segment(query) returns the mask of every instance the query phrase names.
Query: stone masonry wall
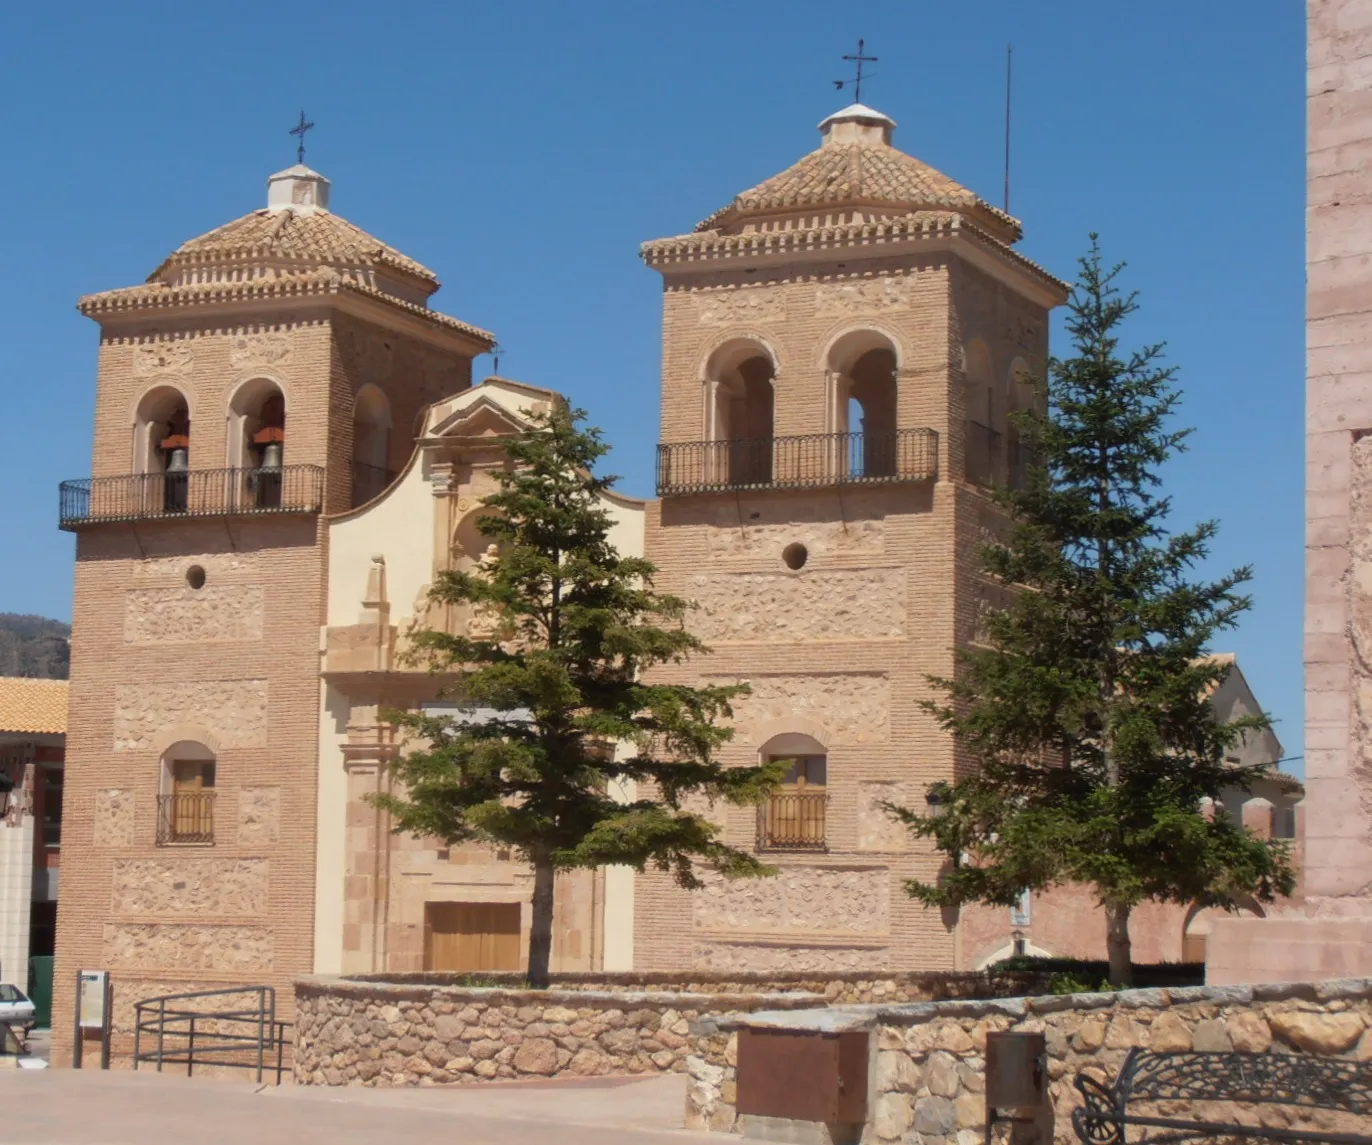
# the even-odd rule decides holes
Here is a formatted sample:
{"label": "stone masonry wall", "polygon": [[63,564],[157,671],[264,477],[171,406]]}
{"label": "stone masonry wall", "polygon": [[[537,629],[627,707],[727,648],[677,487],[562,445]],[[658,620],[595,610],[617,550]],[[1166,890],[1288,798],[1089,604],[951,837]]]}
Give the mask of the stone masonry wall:
{"label": "stone masonry wall", "polygon": [[725,1069],[728,1038],[706,1021],[700,1034],[692,1034],[692,1023],[710,1015],[767,1009],[811,1008],[824,1002],[819,995],[720,995],[673,993],[609,993],[482,989],[314,977],[296,982],[295,1078],[299,1084],[389,1086],[429,1085],[527,1077],[619,1075],[686,1072],[688,1058],[698,1058]]}
{"label": "stone masonry wall", "polygon": [[[692,1037],[727,1036],[724,1060],[690,1059],[686,1127],[741,1132],[735,1112],[737,1073],[735,1048],[738,1028],[751,1025],[790,1029],[868,1029],[876,1040],[875,1070],[869,1084],[869,1117],[862,1142],[912,1142],[916,1145],[979,1145],[983,1138],[986,1041],[990,1031],[1040,1031],[1045,1033],[1055,1141],[1076,1141],[1070,1119],[1080,1100],[1072,1081],[1080,1071],[1090,1070],[1113,1079],[1129,1048],[1302,1054],[1372,1060],[1372,983],[1371,979],[1259,986],[1199,987],[837,1009],[808,1014],[762,1014],[696,1023]],[[1222,1120],[1235,1111],[1207,1110],[1205,1115]],[[1276,1113],[1286,1125],[1295,1112]],[[1260,1111],[1241,1110],[1243,1117],[1263,1116]]]}
{"label": "stone masonry wall", "polygon": [[[684,993],[696,995],[821,995],[828,1004],[896,1003],[961,998],[1006,997],[1047,990],[1049,975],[1033,972],[902,973],[846,975],[832,971],[813,974],[787,973],[711,973],[687,972],[553,973],[550,986],[559,991],[606,993]],[[348,981],[385,983],[391,985],[460,987],[469,976],[441,972],[389,973],[349,975]],[[522,973],[480,972],[478,976],[486,985],[519,991],[525,984]]]}

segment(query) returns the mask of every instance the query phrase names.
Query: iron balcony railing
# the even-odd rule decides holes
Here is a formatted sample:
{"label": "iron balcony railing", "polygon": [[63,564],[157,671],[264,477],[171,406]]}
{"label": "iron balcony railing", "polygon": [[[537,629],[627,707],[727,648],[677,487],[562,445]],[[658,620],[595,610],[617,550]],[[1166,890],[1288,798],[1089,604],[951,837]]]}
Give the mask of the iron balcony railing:
{"label": "iron balcony railing", "polygon": [[753,439],[665,443],[658,446],[657,489],[659,496],[759,488],[794,488],[859,483],[926,481],[937,477],[938,434],[932,429],[916,428],[884,433],[834,433]]}
{"label": "iron balcony railing", "polygon": [[59,526],[70,531],[90,523],[152,519],[274,513],[316,513],[323,507],[324,468],[313,465],[289,465],[275,468],[236,468],[89,478],[62,482],[59,493]]}
{"label": "iron balcony railing", "polygon": [[774,794],[757,808],[757,850],[826,850],[826,822],[827,794],[822,791],[782,791]]}
{"label": "iron balcony railing", "polygon": [[157,845],[193,843],[198,844],[212,844],[214,840],[214,811],[215,791],[197,791],[158,795]]}
{"label": "iron balcony railing", "polygon": [[396,477],[395,471],[382,467],[355,461],[352,464],[352,506],[356,507],[364,504],[376,497],[389,487]]}

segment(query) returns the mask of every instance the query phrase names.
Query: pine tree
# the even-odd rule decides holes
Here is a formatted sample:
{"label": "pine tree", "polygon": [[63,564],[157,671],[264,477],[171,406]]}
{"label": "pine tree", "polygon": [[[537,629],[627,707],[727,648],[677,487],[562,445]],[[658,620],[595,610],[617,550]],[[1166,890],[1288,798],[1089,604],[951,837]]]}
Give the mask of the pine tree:
{"label": "pine tree", "polygon": [[1159,467],[1184,447],[1189,431],[1169,428],[1179,400],[1161,345],[1121,350],[1119,329],[1138,304],[1115,285],[1122,266],[1105,269],[1095,234],[1068,307],[1073,356],[1049,362],[1046,411],[1016,414],[1020,435],[1036,460],[1023,489],[995,491],[1011,522],[1006,542],[983,549],[983,569],[1012,592],[1011,604],[988,617],[985,644],[960,650],[955,678],[931,681],[943,698],[928,706],[971,758],[971,773],[930,789],[930,813],[888,807],[920,837],[930,838],[947,860],[938,883],[910,882],[908,892],[930,905],[1013,904],[1024,890],[1075,882],[1093,886],[1106,917],[1111,983],[1129,984],[1131,972],[1129,921],[1134,906],[1149,900],[1235,909],[1246,896],[1266,903],[1295,887],[1286,845],[1262,840],[1213,809],[1224,787],[1248,788],[1263,771],[1226,760],[1243,736],[1269,725],[1262,714],[1220,725],[1208,698],[1229,668],[1207,654],[1216,633],[1232,628],[1251,601],[1239,591],[1252,575],[1245,567],[1208,583],[1193,576],[1218,528],[1213,520],[1176,534],[1167,529],[1170,499],[1160,493]]}
{"label": "pine tree", "polygon": [[[616,864],[670,871],[684,888],[699,887],[698,863],[733,878],[771,873],[754,856],[723,844],[711,819],[683,805],[692,796],[736,804],[759,803],[775,786],[785,765],[725,768],[715,754],[731,738],[730,703],[747,686],[705,687],[643,682],[646,671],[708,650],[685,628],[686,601],[654,591],[651,563],[619,554],[609,539],[613,521],[600,497],[617,479],[592,472],[607,450],[597,429],[582,427],[583,413],[562,408],[535,417],[528,431],[508,442],[509,466],[498,475],[499,491],[486,498],[478,527],[499,549],[488,569],[443,572],[430,592],[434,603],[470,605],[483,620],[468,636],[430,628],[411,633],[413,659],[456,678],[450,693],[469,711],[464,719],[407,712],[394,716],[416,745],[394,763],[395,794],[372,797],[394,816],[394,829],[455,844],[472,841],[514,849],[534,873],[528,979],[535,988],[548,985],[556,871]],[[634,781],[636,797],[624,796],[624,781]]]}

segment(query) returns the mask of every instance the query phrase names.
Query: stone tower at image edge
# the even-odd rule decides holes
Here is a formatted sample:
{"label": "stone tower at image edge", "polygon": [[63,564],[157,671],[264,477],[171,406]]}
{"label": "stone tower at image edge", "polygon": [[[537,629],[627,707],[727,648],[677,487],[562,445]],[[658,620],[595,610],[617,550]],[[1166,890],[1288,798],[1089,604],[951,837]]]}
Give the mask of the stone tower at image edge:
{"label": "stone tower at image edge", "polygon": [[137,998],[249,981],[278,987],[281,1017],[289,1017],[291,979],[313,969],[317,763],[321,730],[320,631],[325,620],[326,518],[372,498],[411,457],[419,417],[427,405],[470,386],[472,359],[494,343],[490,335],[427,307],[439,284],[433,272],[328,211],[329,182],[302,164],[270,178],[267,206],[179,246],[142,285],[84,297],[79,308],[101,327],[91,479],[63,485],[61,518],[77,539],[66,801],[71,840],[57,953],[54,1025],[59,1062],[70,1055],[73,983],[78,968],[108,968],[117,978],[116,1023],[125,1031]]}
{"label": "stone tower at image edge", "polygon": [[935,876],[934,860],[880,809],[884,801],[922,806],[927,785],[957,771],[954,746],[918,704],[931,695],[926,676],[952,674],[954,646],[977,639],[979,612],[1001,601],[979,574],[978,547],[1003,524],[984,486],[1023,481],[1026,460],[1006,415],[1036,398],[1022,378],[1042,376],[1049,310],[1066,299],[1066,286],[1014,250],[1019,222],[893,144],[894,121],[857,103],[821,123],[822,145],[783,172],[742,193],[687,234],[648,243],[642,252],[665,286],[659,501],[648,505],[644,548],[664,587],[698,603],[690,624],[714,651],[674,675],[699,682],[748,681],[753,691],[736,708],[737,734],[724,756],[739,765],[768,757],[797,758],[784,791],[765,808],[728,811],[727,841],[757,849],[781,870],[773,880],[712,881],[704,893],[686,894],[664,875],[645,876],[636,891],[635,968],[769,971],[962,966],[956,925],[908,899],[902,881]]}

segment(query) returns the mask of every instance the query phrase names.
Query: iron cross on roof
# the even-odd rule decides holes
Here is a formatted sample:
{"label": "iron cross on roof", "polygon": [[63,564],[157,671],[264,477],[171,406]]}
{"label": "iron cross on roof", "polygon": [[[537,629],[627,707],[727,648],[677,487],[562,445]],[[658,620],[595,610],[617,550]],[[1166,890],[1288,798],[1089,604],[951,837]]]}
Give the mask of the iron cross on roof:
{"label": "iron cross on roof", "polygon": [[297,149],[298,163],[303,165],[305,149],[305,136],[307,132],[315,127],[315,123],[307,121],[303,109],[300,114],[299,123],[288,132],[293,136],[298,136],[299,140]]}
{"label": "iron cross on roof", "polygon": [[851,84],[854,88],[854,102],[861,103],[861,86],[863,79],[863,64],[879,62],[877,57],[869,57],[864,54],[865,41],[860,38],[856,55],[843,55],[842,60],[856,63],[856,76],[854,80],[839,80],[833,81],[838,91]]}

